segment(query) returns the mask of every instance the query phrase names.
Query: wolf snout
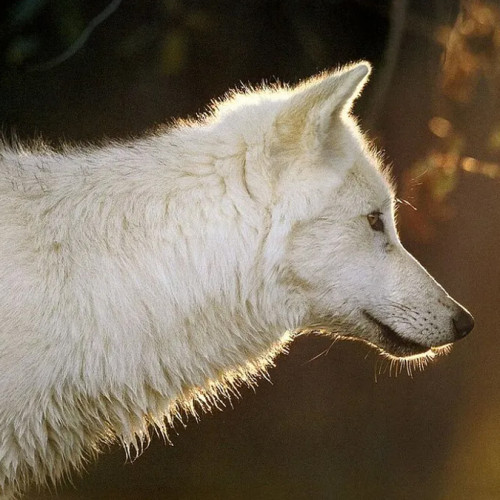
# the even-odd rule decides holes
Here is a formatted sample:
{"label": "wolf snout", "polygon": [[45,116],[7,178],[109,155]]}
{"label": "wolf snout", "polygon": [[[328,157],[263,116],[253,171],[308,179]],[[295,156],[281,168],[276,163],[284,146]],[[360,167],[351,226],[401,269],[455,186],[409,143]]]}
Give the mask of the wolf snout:
{"label": "wolf snout", "polygon": [[460,306],[458,310],[452,318],[453,327],[456,339],[458,340],[466,336],[473,329],[475,322],[473,316],[467,311]]}

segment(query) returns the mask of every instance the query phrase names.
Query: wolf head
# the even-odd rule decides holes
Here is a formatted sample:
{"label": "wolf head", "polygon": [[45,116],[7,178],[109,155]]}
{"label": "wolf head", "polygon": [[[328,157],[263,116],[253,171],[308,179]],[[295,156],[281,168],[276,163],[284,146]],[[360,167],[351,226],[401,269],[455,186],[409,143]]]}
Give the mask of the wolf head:
{"label": "wolf head", "polygon": [[[337,72],[323,75],[294,88],[277,91],[267,104],[271,122],[260,124],[265,145],[259,160],[265,159],[267,175],[272,186],[270,198],[271,212],[270,228],[263,254],[269,263],[268,278],[276,277],[286,297],[285,306],[303,311],[292,326],[298,331],[315,331],[363,340],[392,357],[432,356],[443,347],[467,335],[475,325],[472,316],[448,294],[404,248],[399,240],[394,220],[395,196],[376,153],[369,149],[349,111],[370,73],[370,64],[363,62]],[[247,114],[263,106],[262,102],[255,106],[250,102]]]}

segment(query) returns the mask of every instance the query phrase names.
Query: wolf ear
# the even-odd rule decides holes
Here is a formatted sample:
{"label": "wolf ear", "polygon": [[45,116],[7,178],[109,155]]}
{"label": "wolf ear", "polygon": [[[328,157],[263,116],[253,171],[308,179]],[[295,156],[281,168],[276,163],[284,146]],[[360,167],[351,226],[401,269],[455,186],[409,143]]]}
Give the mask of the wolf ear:
{"label": "wolf ear", "polygon": [[349,112],[355,99],[359,94],[371,71],[369,62],[363,61],[334,73],[307,81],[295,89],[278,117],[276,123],[278,131],[287,135],[292,134],[297,140],[297,133],[301,135],[314,133],[317,138],[318,135],[328,134],[335,120],[344,113]]}
{"label": "wolf ear", "polygon": [[302,91],[300,86],[296,98],[298,101],[302,101],[303,105],[314,107],[318,106],[324,108],[332,114],[350,110],[353,102],[359,94],[371,71],[371,65],[367,62],[363,61],[327,76],[319,80],[306,83]]}

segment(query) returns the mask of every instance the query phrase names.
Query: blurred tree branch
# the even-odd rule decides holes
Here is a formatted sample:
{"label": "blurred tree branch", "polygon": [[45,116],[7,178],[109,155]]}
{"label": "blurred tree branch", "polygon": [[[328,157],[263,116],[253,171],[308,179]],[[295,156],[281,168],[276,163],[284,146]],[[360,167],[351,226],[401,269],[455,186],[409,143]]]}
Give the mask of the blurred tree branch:
{"label": "blurred tree branch", "polygon": [[74,43],[69,46],[68,49],[58,56],[46,62],[29,66],[27,71],[45,71],[54,68],[70,58],[79,50],[83,47],[94,30],[98,26],[117,10],[123,0],[112,0],[99,14],[92,19]]}

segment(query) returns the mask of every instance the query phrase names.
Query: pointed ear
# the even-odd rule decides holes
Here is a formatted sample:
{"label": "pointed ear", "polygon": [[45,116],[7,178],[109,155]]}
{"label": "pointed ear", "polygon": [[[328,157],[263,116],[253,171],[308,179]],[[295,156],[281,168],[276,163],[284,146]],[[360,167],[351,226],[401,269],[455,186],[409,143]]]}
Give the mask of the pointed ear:
{"label": "pointed ear", "polygon": [[297,133],[303,136],[313,133],[317,137],[329,132],[335,120],[343,114],[349,112],[355,99],[360,93],[363,86],[366,82],[371,71],[371,65],[367,62],[363,61],[333,73],[324,75],[307,81],[295,89],[280,114],[276,123],[279,132],[284,132],[287,136],[291,131],[297,140]]}
{"label": "pointed ear", "polygon": [[333,75],[325,80],[324,85],[330,90],[325,107],[330,109],[332,113],[336,112],[338,113],[350,111],[354,100],[359,96],[364,85],[366,83],[371,72],[371,67],[369,63],[365,62],[361,62],[353,66],[347,68]]}

